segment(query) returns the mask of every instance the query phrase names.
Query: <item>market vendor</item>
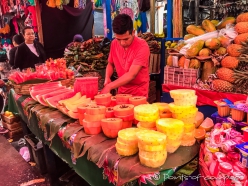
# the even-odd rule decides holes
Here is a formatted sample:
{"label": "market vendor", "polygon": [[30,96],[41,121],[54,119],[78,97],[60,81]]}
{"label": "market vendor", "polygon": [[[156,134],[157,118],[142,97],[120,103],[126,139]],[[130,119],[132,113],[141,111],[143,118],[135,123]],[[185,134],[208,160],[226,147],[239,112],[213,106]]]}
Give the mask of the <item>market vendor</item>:
{"label": "market vendor", "polygon": [[[144,40],[135,36],[135,30],[133,30],[133,22],[130,16],[124,14],[120,14],[114,18],[112,26],[115,34],[115,38],[111,44],[110,53],[108,59],[108,64],[106,68],[106,72],[104,86],[101,93],[109,93],[113,89],[118,88],[118,94],[131,94],[135,96],[144,96],[148,97],[149,79],[149,59],[150,51],[147,42]],[[110,79],[113,73],[114,69],[115,68],[118,75],[118,79],[112,82]]]}
{"label": "market vendor", "polygon": [[20,70],[31,67],[31,68],[35,68],[35,64],[40,63],[44,63],[46,59],[46,55],[42,44],[39,42],[35,40],[35,35],[34,31],[32,27],[31,27],[28,26],[23,29],[24,43],[20,44],[17,48],[15,55],[14,64],[14,68],[20,68]]}

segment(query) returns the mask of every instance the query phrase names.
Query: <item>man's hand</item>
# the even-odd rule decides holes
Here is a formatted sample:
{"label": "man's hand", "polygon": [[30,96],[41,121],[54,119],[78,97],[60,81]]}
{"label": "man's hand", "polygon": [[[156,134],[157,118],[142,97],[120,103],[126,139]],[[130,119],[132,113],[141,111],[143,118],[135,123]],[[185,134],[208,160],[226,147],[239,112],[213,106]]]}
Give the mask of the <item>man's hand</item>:
{"label": "man's hand", "polygon": [[104,87],[101,91],[101,95],[102,94],[110,93],[111,89],[109,85],[108,84],[105,86]]}

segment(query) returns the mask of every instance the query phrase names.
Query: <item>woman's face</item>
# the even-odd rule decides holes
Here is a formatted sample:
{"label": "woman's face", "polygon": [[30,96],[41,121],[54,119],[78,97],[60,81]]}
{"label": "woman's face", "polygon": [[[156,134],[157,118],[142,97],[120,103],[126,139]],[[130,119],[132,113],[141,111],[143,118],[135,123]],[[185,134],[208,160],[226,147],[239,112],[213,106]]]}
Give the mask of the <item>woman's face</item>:
{"label": "woman's face", "polygon": [[33,43],[34,39],[35,41],[35,37],[34,30],[33,29],[26,29],[24,35],[25,43]]}

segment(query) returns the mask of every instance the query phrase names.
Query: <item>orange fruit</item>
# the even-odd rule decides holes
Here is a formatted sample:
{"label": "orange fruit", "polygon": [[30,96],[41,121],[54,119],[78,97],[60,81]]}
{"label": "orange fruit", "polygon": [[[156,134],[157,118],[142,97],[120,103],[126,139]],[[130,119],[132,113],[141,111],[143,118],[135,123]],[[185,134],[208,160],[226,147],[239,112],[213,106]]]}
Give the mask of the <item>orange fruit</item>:
{"label": "orange fruit", "polygon": [[205,138],[206,132],[203,128],[197,128],[199,129],[195,129],[195,138],[198,140],[203,140]]}

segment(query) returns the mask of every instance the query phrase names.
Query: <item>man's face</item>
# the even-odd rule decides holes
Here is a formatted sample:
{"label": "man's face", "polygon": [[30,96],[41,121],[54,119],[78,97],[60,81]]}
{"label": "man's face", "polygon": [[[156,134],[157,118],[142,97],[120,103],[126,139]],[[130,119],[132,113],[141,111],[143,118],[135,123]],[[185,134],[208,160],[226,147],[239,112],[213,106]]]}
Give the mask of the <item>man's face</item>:
{"label": "man's face", "polygon": [[26,41],[33,41],[35,39],[34,30],[32,29],[26,29],[24,35],[25,42]]}
{"label": "man's face", "polygon": [[120,34],[115,34],[115,37],[119,43],[123,48],[128,48],[132,43],[134,37],[135,31],[134,31],[130,34],[128,30],[126,33],[119,35]]}

